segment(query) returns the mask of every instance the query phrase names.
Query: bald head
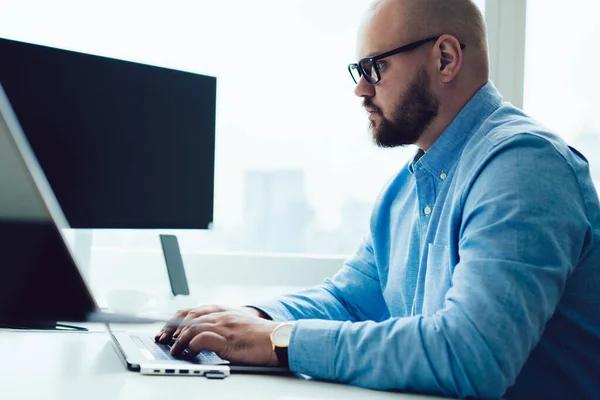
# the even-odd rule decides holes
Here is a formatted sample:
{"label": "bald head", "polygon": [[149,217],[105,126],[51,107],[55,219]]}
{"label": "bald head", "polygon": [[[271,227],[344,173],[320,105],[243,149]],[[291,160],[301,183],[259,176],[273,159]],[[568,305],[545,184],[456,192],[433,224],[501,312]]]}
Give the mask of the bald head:
{"label": "bald head", "polygon": [[474,55],[470,61],[476,63],[479,70],[487,76],[489,72],[486,30],[484,19],[478,7],[470,0],[390,0],[405,3],[404,19],[406,34],[416,36],[446,33],[456,37],[460,41],[468,46],[469,50]]}
{"label": "bald head", "polygon": [[472,0],[376,0],[373,4],[368,20],[372,20],[376,16],[380,21],[382,16],[388,20],[389,34],[395,37],[397,41],[411,42],[427,37],[444,34],[449,34],[455,37],[469,49],[464,55],[468,65],[465,65],[469,72],[487,80],[489,76],[489,68],[486,27],[482,13]]}

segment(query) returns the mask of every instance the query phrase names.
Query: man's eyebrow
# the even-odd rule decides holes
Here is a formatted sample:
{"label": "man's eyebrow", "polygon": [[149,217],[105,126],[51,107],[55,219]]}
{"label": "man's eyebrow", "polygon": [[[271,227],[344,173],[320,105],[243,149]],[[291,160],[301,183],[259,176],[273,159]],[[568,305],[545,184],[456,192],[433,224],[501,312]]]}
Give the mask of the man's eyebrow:
{"label": "man's eyebrow", "polygon": [[370,58],[375,56],[381,53],[377,52],[371,52],[373,53],[369,53],[365,58]]}
{"label": "man's eyebrow", "polygon": [[365,56],[360,59],[366,58],[369,58],[374,57],[378,55],[382,54],[386,51],[374,51],[369,53]]}

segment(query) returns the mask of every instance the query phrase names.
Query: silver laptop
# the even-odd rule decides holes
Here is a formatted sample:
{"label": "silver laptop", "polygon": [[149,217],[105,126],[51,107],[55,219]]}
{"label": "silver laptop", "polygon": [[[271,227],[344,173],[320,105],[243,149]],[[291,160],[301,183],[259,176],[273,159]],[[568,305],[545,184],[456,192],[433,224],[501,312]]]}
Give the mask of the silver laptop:
{"label": "silver laptop", "polygon": [[100,311],[78,267],[64,234],[69,225],[45,176],[29,145],[3,87],[0,84],[0,249],[3,259],[0,269],[3,277],[0,281],[0,325],[33,326],[37,323],[66,322],[97,322],[106,324],[117,353],[130,370],[145,374],[203,376],[211,378],[224,378],[232,371],[253,372],[290,373],[286,368],[261,367],[249,365],[234,365],[210,352],[203,352],[196,356],[186,353],[178,358],[171,356],[169,346],[155,343],[151,336],[110,331],[110,323],[155,323],[160,321],[133,316],[105,313]]}

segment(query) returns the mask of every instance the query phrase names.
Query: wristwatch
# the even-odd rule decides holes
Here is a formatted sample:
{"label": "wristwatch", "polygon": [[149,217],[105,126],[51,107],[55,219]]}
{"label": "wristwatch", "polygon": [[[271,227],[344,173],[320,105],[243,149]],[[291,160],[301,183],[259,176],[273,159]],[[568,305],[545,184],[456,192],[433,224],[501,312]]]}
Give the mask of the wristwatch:
{"label": "wristwatch", "polygon": [[273,349],[275,353],[280,364],[285,367],[289,369],[288,348],[290,341],[292,331],[296,323],[290,322],[286,322],[277,326],[272,332],[270,336]]}

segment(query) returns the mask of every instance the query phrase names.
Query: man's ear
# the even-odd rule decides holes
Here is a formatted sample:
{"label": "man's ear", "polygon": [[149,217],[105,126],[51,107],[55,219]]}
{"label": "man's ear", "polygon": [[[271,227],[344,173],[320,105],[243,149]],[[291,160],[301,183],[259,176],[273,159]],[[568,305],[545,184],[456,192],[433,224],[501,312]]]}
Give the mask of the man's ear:
{"label": "man's ear", "polygon": [[454,37],[450,35],[442,35],[435,44],[438,72],[438,76],[443,83],[448,83],[452,81],[458,73],[462,66],[463,56],[460,42]]}

